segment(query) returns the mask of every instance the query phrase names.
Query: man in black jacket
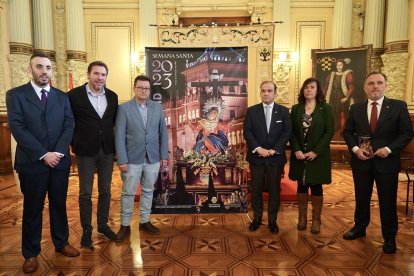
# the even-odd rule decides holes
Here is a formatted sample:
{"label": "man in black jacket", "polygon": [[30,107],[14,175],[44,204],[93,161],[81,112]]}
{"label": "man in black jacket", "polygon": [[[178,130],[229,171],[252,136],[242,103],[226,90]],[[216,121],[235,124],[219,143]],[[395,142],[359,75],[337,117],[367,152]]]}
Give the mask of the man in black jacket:
{"label": "man in black jacket", "polygon": [[[402,101],[388,98],[384,96],[387,87],[385,75],[379,72],[371,72],[365,82],[364,87],[368,100],[352,105],[344,130],[344,138],[351,152],[351,165],[354,182],[356,206],[354,216],[354,227],[344,234],[343,239],[352,240],[366,236],[366,229],[370,222],[370,205],[374,181],[376,185],[380,210],[380,215],[382,235],[384,239],[383,252],[389,254],[394,254],[397,250],[395,239],[398,229],[397,202],[398,176],[400,169],[400,153],[411,141],[413,137],[412,125],[406,103]],[[369,142],[362,143],[362,138]]]}
{"label": "man in black jacket", "polygon": [[264,184],[267,183],[269,196],[268,203],[268,226],[271,233],[276,234],[280,231],[277,222],[277,216],[280,204],[280,185],[281,177],[286,160],[285,151],[286,145],[292,134],[292,126],[288,109],[274,102],[276,94],[276,84],[271,81],[264,81],[260,86],[260,95],[262,102],[248,108],[244,123],[244,136],[248,149],[246,160],[250,163],[251,181],[251,204],[254,214],[254,218],[249,227],[249,231],[256,231],[262,223],[263,204],[262,193]]}
{"label": "man in black jacket", "polygon": [[83,233],[80,246],[88,248],[92,246],[92,204],[91,197],[93,186],[94,172],[97,171],[98,179],[98,190],[99,194],[98,199],[97,214],[98,234],[110,240],[114,240],[115,234],[107,225],[109,213],[111,193],[111,184],[115,149],[114,140],[114,128],[118,104],[118,99],[117,94],[105,87],[108,70],[107,65],[101,61],[94,61],[88,65],[88,82],[84,85],[77,87],[68,92],[71,105],[74,116],[75,124],[74,134],[72,142],[72,150],[76,155],[76,159],[79,177],[79,205],[81,224],[83,229]]}

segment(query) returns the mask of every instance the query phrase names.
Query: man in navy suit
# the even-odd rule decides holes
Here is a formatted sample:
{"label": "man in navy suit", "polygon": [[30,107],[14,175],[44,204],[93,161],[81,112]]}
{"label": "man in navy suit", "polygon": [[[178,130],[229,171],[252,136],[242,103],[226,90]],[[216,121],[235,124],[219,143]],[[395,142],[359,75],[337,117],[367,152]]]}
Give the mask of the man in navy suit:
{"label": "man in navy suit", "polygon": [[244,137],[247,144],[248,150],[246,158],[250,165],[251,179],[251,204],[254,214],[254,218],[249,227],[249,231],[256,231],[262,223],[263,204],[262,193],[265,182],[268,187],[268,226],[271,233],[276,234],[280,231],[277,222],[277,216],[280,204],[280,185],[281,177],[286,160],[285,151],[285,147],[291,136],[292,130],[292,126],[288,109],[274,102],[276,94],[276,84],[271,81],[264,81],[260,87],[260,95],[262,103],[253,106],[248,108],[244,123]]}
{"label": "man in navy suit", "polygon": [[115,148],[114,129],[118,104],[118,99],[117,94],[105,86],[108,73],[108,67],[103,61],[94,61],[89,64],[87,71],[88,83],[75,88],[68,92],[75,123],[75,128],[72,143],[72,150],[76,155],[79,179],[79,208],[81,224],[83,231],[81,242],[81,246],[87,248],[92,247],[92,203],[91,198],[93,189],[94,173],[97,170],[98,190],[97,219],[98,230],[98,234],[109,240],[113,240],[116,234],[107,226],[109,214],[111,195],[111,187]]}
{"label": "man in navy suit", "polygon": [[65,93],[49,85],[52,74],[51,62],[47,56],[42,53],[34,53],[30,59],[29,71],[33,79],[28,83],[10,90],[6,93],[6,100],[9,124],[11,132],[17,143],[15,159],[15,168],[19,176],[22,192],[24,196],[22,231],[22,253],[25,259],[23,269],[24,273],[32,273],[38,269],[37,257],[41,250],[40,244],[42,232],[42,213],[46,194],[48,194],[51,236],[56,251],[68,257],[74,257],[79,255],[79,251],[69,245],[68,240],[69,234],[66,207],[66,202],[70,164],[69,146],[72,138],[74,122],[68,97]]}
{"label": "man in navy suit", "polygon": [[[351,106],[349,116],[344,129],[344,137],[351,153],[351,164],[354,182],[356,204],[354,218],[355,226],[342,237],[346,240],[352,240],[366,236],[366,229],[370,221],[370,202],[375,181],[379,200],[382,235],[384,239],[383,249],[384,253],[392,254],[396,252],[396,244],[395,239],[398,229],[397,202],[398,174],[400,170],[400,153],[412,139],[413,135],[412,123],[405,102],[384,97],[386,90],[386,78],[384,74],[377,72],[372,72],[367,77],[364,87],[368,100]],[[368,136],[368,147],[362,145],[360,141],[363,136]]]}
{"label": "man in navy suit", "polygon": [[134,200],[138,184],[139,182],[141,186],[140,209],[140,222],[139,229],[151,234],[159,234],[159,229],[153,225],[150,220],[150,216],[154,189],[154,185],[158,177],[160,166],[164,166],[168,165],[168,135],[165,122],[164,113],[162,105],[149,99],[151,87],[149,77],[142,75],[135,77],[134,86],[135,97],[131,100],[120,105],[119,108],[116,121],[115,140],[118,166],[121,172],[123,183],[121,198],[121,226],[115,238],[115,242],[120,242],[130,235],[130,222],[133,212]]}

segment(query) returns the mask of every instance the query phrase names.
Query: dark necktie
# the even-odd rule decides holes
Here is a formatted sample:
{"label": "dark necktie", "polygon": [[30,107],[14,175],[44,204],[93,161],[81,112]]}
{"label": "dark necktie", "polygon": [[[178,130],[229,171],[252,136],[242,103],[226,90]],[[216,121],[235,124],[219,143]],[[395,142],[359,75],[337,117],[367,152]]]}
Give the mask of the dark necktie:
{"label": "dark necktie", "polygon": [[371,114],[370,121],[370,126],[372,133],[375,133],[377,122],[378,113],[377,106],[377,104],[379,103],[375,102],[370,103],[372,104]]}
{"label": "dark necktie", "polygon": [[46,92],[48,92],[44,89],[42,89],[41,92],[41,102],[44,109],[46,108],[47,102],[47,97]]}

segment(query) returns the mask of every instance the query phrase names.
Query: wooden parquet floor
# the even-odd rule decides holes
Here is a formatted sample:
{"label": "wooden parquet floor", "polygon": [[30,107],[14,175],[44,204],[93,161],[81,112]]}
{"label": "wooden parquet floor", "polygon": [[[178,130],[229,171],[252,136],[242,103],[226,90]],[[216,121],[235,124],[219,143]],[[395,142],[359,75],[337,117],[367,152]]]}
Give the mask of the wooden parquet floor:
{"label": "wooden parquet floor", "polygon": [[[132,234],[130,240],[117,244],[98,237],[95,230],[93,235],[94,249],[81,249],[81,256],[74,258],[67,258],[55,252],[50,236],[47,207],[45,205],[42,244],[42,251],[39,257],[39,269],[34,275],[172,275],[206,276],[296,275],[414,275],[414,231],[413,206],[411,202],[409,216],[405,215],[406,182],[400,182],[398,198],[399,228],[397,239],[397,253],[393,255],[382,254],[382,240],[379,220],[378,203],[375,190],[373,197],[371,209],[372,222],[367,229],[367,237],[353,241],[344,241],[341,236],[353,224],[354,200],[352,176],[349,169],[336,167],[333,173],[334,182],[324,188],[325,198],[322,219],[322,230],[320,234],[312,235],[309,229],[302,231],[296,231],[297,213],[297,205],[293,202],[282,202],[281,208],[278,218],[280,233],[276,235],[270,234],[265,224],[256,232],[248,232],[249,217],[245,214],[172,215],[152,215],[152,222],[162,230],[160,236],[150,236],[138,231],[138,211],[136,207],[132,224]],[[17,193],[11,176],[0,177],[0,275],[21,275],[23,260],[21,253],[22,196]],[[79,249],[82,231],[79,220],[78,201],[78,181],[76,176],[71,176],[67,204],[70,229],[70,243]],[[113,178],[112,198],[109,226],[116,232],[120,224],[120,191],[121,183],[117,169]],[[94,214],[96,214],[97,193],[95,188],[94,201]]]}

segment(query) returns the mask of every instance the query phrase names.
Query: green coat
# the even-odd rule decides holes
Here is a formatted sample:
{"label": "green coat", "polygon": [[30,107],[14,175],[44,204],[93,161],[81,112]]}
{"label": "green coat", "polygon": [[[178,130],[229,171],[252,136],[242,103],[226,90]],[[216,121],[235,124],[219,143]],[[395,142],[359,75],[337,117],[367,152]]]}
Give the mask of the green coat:
{"label": "green coat", "polygon": [[[293,134],[290,141],[291,151],[290,160],[289,179],[302,181],[303,177],[303,173],[306,165],[305,180],[307,184],[327,184],[331,183],[331,168],[330,145],[331,140],[334,134],[334,119],[332,107],[326,103],[318,103],[312,115],[312,122],[309,130],[307,150],[304,149],[304,145],[302,121],[305,105],[303,102],[292,106],[291,117]],[[304,153],[312,151],[318,155],[313,161],[308,161],[298,160],[295,155],[295,151],[301,151]]]}

